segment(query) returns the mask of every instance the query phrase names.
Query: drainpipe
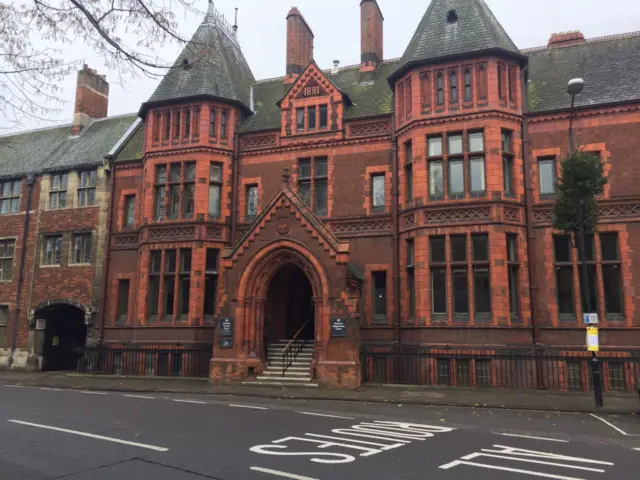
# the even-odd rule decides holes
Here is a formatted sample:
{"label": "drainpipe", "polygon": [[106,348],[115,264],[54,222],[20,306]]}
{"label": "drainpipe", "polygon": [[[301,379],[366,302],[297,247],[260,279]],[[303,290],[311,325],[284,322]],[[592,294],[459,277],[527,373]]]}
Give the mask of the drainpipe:
{"label": "drainpipe", "polygon": [[[23,226],[22,241],[17,289],[16,296],[16,307],[14,311],[12,322],[13,328],[12,336],[11,355],[9,359],[9,368],[14,364],[17,344],[17,340],[19,325],[18,325],[21,309],[22,291],[24,280],[24,271],[29,238],[29,234],[30,212],[32,203],[33,189],[35,182],[35,176],[31,174],[27,176],[27,197],[25,214]],[[34,242],[34,250],[36,244]]]}
{"label": "drainpipe", "polygon": [[[107,219],[107,228],[105,244],[103,279],[103,288],[102,297],[100,303],[100,327],[98,335],[98,345],[101,346],[103,341],[103,335],[105,322],[106,306],[106,299],[108,291],[110,244],[111,236],[113,229],[113,211],[114,203],[115,181],[115,173],[111,169],[108,173],[109,177],[109,190],[110,192],[108,204]],[[110,155],[106,155],[105,158],[110,165],[113,158],[114,157]]]}
{"label": "drainpipe", "polygon": [[391,149],[392,179],[392,227],[393,247],[392,270],[392,281],[394,293],[394,299],[393,314],[392,318],[394,327],[394,343],[397,349],[400,345],[400,316],[401,296],[399,276],[400,253],[399,236],[399,190],[398,159],[396,125],[396,119],[394,114],[391,119],[392,126],[391,133]]}
{"label": "drainpipe", "polygon": [[532,333],[532,342],[535,350],[536,360],[537,385],[539,389],[544,388],[542,366],[541,359],[539,355],[540,343],[539,309],[537,304],[539,288],[537,284],[537,260],[534,252],[535,240],[535,234],[533,224],[534,219],[533,214],[533,186],[530,174],[531,170],[531,161],[529,153],[530,141],[528,137],[528,128],[526,116],[528,105],[528,100],[527,79],[528,67],[521,69],[521,86],[523,95],[522,144],[523,168],[523,175],[525,186],[525,203],[527,239],[527,251],[529,286],[530,306]]}
{"label": "drainpipe", "polygon": [[239,168],[239,144],[238,123],[236,123],[233,146],[234,144],[234,149],[232,157],[232,205],[231,228],[230,240],[231,246],[235,245],[237,233],[238,212]]}

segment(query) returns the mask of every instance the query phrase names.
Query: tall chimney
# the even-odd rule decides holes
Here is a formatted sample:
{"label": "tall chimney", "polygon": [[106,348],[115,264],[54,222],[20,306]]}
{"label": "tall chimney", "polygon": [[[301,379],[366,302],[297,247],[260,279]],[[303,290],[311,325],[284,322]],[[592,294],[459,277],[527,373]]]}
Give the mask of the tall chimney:
{"label": "tall chimney", "polygon": [[314,37],[313,33],[297,7],[292,7],[287,16],[287,55],[286,76],[285,83],[290,84],[299,76],[307,65],[313,59],[313,41]]}
{"label": "tall chimney", "polygon": [[78,135],[84,127],[89,124],[92,119],[107,117],[108,107],[109,86],[105,75],[99,75],[95,70],[91,69],[85,64],[82,70],[78,71],[77,82],[75,108],[72,127],[72,135]]}
{"label": "tall chimney", "polygon": [[361,72],[375,72],[383,58],[383,26],[384,18],[376,0],[362,0],[360,4],[361,8]]}

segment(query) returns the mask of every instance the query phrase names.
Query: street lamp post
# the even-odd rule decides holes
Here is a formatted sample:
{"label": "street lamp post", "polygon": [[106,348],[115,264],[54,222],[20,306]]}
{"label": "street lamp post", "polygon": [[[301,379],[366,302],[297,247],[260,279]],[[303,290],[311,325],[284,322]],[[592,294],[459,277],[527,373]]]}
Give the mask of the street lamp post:
{"label": "street lamp post", "polygon": [[[583,313],[590,313],[591,307],[591,303],[590,290],[588,282],[588,273],[586,260],[586,256],[584,222],[585,209],[584,200],[580,199],[577,210],[577,220],[578,226],[577,239],[581,263],[580,270],[580,279]],[[567,91],[571,98],[571,104],[569,124],[569,138],[570,154],[575,153],[575,147],[573,129],[573,121],[575,105],[575,97],[583,91],[584,85],[583,79],[579,78],[574,78],[569,81],[567,87]],[[601,373],[601,365],[598,359],[595,351],[593,351],[591,363],[592,379],[596,407],[603,407]]]}

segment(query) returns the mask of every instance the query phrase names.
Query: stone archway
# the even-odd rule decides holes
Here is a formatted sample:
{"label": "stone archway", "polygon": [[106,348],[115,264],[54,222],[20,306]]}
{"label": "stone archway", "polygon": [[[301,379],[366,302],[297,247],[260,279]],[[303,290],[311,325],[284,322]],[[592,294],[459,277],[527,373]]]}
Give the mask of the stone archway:
{"label": "stone archway", "polygon": [[[31,310],[29,316],[29,322],[35,329],[35,353],[39,358],[40,370],[75,370],[77,366],[77,361],[83,355],[75,350],[79,347],[85,347],[87,338],[87,331],[92,322],[93,308],[70,299],[52,299],[41,303]],[[44,328],[40,330],[39,320],[44,322]]]}
{"label": "stone archway", "polygon": [[283,268],[292,267],[302,272],[310,284],[313,307],[315,352],[318,353],[329,324],[329,310],[328,306],[329,286],[326,273],[322,265],[305,247],[292,241],[278,241],[266,247],[248,263],[241,278],[238,290],[238,305],[236,309],[236,319],[242,327],[242,353],[248,357],[263,361],[265,357],[265,316],[270,285]]}

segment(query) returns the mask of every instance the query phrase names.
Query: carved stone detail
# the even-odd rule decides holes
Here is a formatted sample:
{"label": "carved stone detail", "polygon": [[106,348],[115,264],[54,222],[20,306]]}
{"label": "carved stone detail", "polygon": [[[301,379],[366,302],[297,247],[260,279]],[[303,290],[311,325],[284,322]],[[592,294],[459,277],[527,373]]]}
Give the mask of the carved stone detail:
{"label": "carved stone detail", "polygon": [[149,239],[153,240],[162,239],[187,238],[190,239],[194,237],[195,233],[195,226],[174,226],[172,227],[167,227],[155,228],[149,229]]}
{"label": "carved stone detail", "polygon": [[243,137],[240,141],[242,150],[246,150],[257,149],[276,146],[277,144],[277,134],[266,134],[264,135]]}
{"label": "carved stone detail", "polygon": [[635,216],[640,215],[640,203],[636,204],[627,204],[605,205],[599,205],[599,215],[603,218],[625,217],[630,216]]}
{"label": "carved stone detail", "polygon": [[534,222],[551,222],[553,218],[552,209],[550,208],[546,208],[544,209],[534,209],[533,212],[533,218]]}
{"label": "carved stone detail", "polygon": [[402,217],[402,223],[404,227],[410,227],[415,226],[415,215],[413,212]]}
{"label": "carved stone detail", "polygon": [[460,222],[473,221],[492,220],[492,210],[490,206],[483,206],[479,207],[470,207],[452,208],[440,210],[424,210],[424,217],[425,223],[430,224],[447,222]]}
{"label": "carved stone detail", "polygon": [[331,222],[330,224],[330,228],[334,234],[339,237],[344,237],[373,234],[383,234],[390,233],[392,229],[392,222],[391,218],[386,218],[378,219],[374,218],[372,219],[365,219],[349,221]]}
{"label": "carved stone detail", "polygon": [[520,208],[516,207],[512,207],[506,206],[504,208],[504,220],[507,221],[519,222],[521,220],[520,215]]}
{"label": "carved stone detail", "polygon": [[116,246],[120,246],[135,245],[139,242],[139,235],[137,234],[130,234],[126,235],[118,235],[114,237],[115,243]]}
{"label": "carved stone detail", "polygon": [[211,226],[207,226],[206,233],[207,238],[210,238],[221,239],[223,235],[224,228],[221,226],[213,225],[209,225]]}
{"label": "carved stone detail", "polygon": [[364,136],[381,134],[385,134],[390,132],[391,123],[387,121],[378,121],[376,122],[361,123],[350,125],[349,128],[349,135],[354,137],[357,136]]}

